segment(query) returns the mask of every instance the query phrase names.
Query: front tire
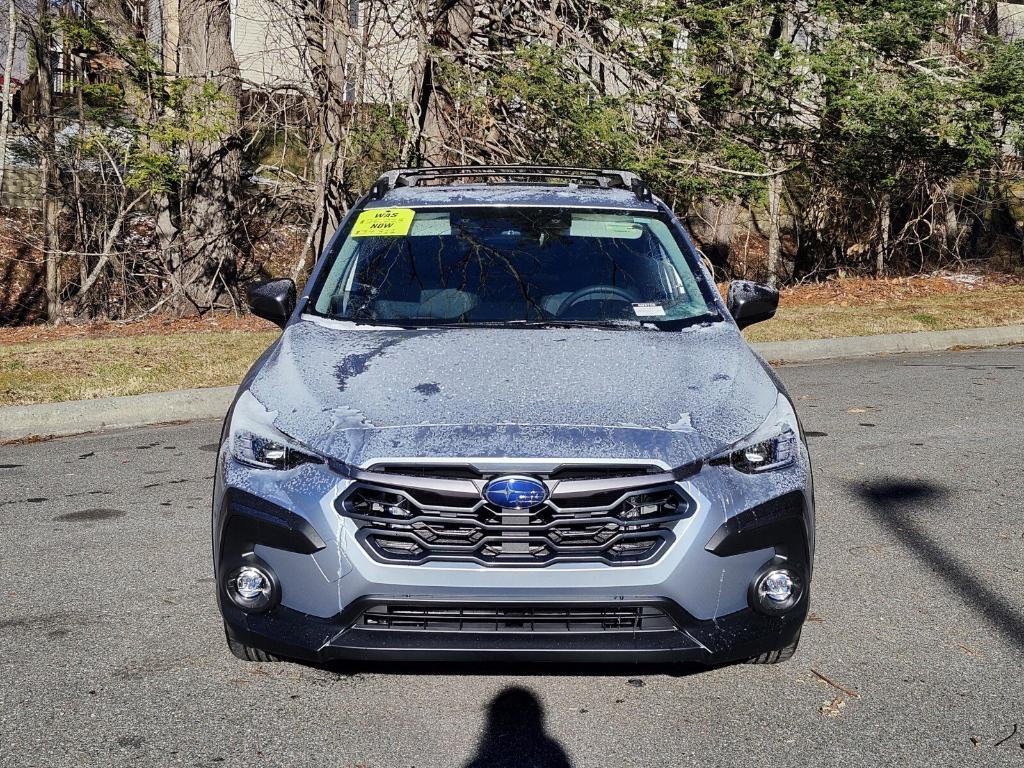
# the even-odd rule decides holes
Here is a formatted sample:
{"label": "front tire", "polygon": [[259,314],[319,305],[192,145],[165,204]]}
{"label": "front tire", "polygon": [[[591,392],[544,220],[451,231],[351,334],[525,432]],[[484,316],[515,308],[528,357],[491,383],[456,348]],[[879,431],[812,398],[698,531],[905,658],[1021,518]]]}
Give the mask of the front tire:
{"label": "front tire", "polygon": [[284,660],[280,657],[254,647],[245,644],[233,639],[227,632],[226,625],[225,627],[226,640],[229,649],[234,656],[239,659],[244,661],[261,663],[278,662]]}
{"label": "front tire", "polygon": [[791,659],[797,650],[800,641],[801,631],[798,631],[793,640],[787,645],[780,649],[768,651],[758,656],[748,659],[746,663],[753,664],[774,664],[786,662]]}

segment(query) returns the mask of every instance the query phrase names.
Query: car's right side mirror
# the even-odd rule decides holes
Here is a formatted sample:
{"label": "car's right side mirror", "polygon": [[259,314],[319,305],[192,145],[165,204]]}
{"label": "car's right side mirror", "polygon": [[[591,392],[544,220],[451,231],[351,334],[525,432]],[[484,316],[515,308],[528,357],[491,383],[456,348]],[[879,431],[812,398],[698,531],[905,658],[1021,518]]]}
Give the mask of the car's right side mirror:
{"label": "car's right side mirror", "polygon": [[779,303],[779,292],[772,287],[750,281],[737,280],[730,283],[727,299],[727,305],[729,310],[740,329],[744,328],[753,324],[771,319],[776,313]]}

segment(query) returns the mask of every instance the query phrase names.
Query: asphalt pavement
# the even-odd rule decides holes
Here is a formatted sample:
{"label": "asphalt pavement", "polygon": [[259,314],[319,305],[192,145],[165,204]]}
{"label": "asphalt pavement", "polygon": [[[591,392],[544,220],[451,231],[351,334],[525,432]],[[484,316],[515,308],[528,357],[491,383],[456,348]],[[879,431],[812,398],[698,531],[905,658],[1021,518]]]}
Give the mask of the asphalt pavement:
{"label": "asphalt pavement", "polygon": [[1024,765],[1024,347],[816,363],[781,368],[810,436],[816,475],[818,546],[811,615],[798,654],[789,664],[722,668],[408,665],[315,667],[289,663],[261,665],[238,662],[226,649],[213,595],[209,509],[219,423],[201,422],[0,446],[0,766],[313,766],[384,768],[803,765],[856,766]]}

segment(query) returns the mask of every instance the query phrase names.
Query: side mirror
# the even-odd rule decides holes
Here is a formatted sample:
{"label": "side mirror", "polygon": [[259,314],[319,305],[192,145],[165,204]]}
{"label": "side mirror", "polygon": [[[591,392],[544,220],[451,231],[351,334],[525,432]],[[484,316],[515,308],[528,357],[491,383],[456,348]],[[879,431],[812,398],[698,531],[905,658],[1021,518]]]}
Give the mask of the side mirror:
{"label": "side mirror", "polygon": [[779,303],[779,292],[775,289],[768,286],[750,281],[738,280],[730,283],[727,299],[727,305],[729,310],[740,329],[772,318],[776,313]]}
{"label": "side mirror", "polygon": [[254,315],[272,322],[283,328],[294,310],[296,305],[296,288],[294,282],[290,279],[275,279],[256,283],[247,288],[247,300],[250,308]]}

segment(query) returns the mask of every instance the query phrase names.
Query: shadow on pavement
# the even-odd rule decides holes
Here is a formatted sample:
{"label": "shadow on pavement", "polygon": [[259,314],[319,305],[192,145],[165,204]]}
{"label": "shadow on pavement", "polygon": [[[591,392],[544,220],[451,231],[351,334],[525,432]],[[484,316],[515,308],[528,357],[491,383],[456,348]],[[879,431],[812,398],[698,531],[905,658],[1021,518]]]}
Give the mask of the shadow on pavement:
{"label": "shadow on pavement", "polygon": [[946,502],[951,492],[938,485],[922,481],[889,480],[865,484],[850,484],[851,492],[867,501],[868,510],[883,527],[912,554],[934,571],[944,581],[946,588],[987,619],[1011,646],[1024,651],[1024,618],[997,593],[979,579],[978,574],[963,565],[929,534],[921,523],[921,512],[930,506]]}
{"label": "shadow on pavement", "polygon": [[571,768],[571,763],[563,747],[545,731],[543,707],[534,693],[522,687],[508,687],[499,693],[489,705],[486,726],[475,755],[463,768],[519,768],[526,765],[535,768]]}

